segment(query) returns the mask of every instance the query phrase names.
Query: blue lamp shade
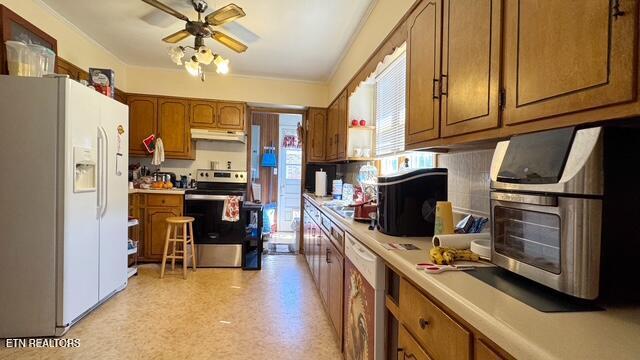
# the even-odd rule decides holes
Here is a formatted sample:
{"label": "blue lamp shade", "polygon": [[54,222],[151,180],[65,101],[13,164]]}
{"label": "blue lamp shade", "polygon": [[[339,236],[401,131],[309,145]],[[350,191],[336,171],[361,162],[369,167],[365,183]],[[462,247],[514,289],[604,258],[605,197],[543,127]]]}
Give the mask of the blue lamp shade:
{"label": "blue lamp shade", "polygon": [[263,167],[276,167],[277,165],[277,161],[276,157],[275,150],[274,148],[266,148],[262,158],[261,165]]}

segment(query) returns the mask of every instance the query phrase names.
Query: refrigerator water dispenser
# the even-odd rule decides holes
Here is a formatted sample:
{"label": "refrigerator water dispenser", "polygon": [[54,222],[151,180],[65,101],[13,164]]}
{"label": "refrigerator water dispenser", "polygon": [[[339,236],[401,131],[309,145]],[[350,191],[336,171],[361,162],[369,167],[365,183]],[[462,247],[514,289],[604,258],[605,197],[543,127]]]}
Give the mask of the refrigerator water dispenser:
{"label": "refrigerator water dispenser", "polygon": [[93,149],[84,147],[74,146],[74,193],[96,191],[97,167],[97,160],[96,151]]}

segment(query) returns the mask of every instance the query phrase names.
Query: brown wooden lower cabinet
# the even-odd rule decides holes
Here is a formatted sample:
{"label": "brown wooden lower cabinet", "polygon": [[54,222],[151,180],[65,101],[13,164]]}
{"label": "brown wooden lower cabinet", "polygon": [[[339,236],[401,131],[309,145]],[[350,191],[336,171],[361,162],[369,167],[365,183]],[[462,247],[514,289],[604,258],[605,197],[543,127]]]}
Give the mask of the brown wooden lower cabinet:
{"label": "brown wooden lower cabinet", "polygon": [[398,360],[432,360],[428,355],[413,338],[407,331],[404,326],[400,325],[398,335],[398,347],[397,351],[398,355]]}
{"label": "brown wooden lower cabinet", "polygon": [[136,217],[141,224],[129,231],[129,235],[132,240],[138,241],[138,251],[139,261],[148,262],[159,262],[162,258],[164,247],[164,243],[166,236],[166,218],[173,216],[182,216],[183,212],[183,195],[179,194],[129,194],[129,215]]}
{"label": "brown wooden lower cabinet", "polygon": [[396,357],[391,356],[392,359],[405,360],[472,360],[497,360],[514,359],[503,350],[498,348],[489,341],[485,341],[486,337],[468,325],[454,314],[432,301],[428,296],[407,280],[395,273],[390,269],[386,271],[399,279],[399,289],[395,286],[389,286],[387,297],[387,315],[396,319],[395,325],[396,329],[387,328],[387,336],[397,336],[397,341],[387,341],[387,345],[397,343],[397,349],[388,349],[387,353],[392,355],[396,351]]}
{"label": "brown wooden lower cabinet", "polygon": [[342,249],[339,249],[331,239],[329,234],[321,227],[319,214],[318,210],[312,207],[305,200],[305,208],[303,221],[304,225],[304,233],[303,233],[305,257],[309,266],[312,276],[317,287],[328,315],[334,328],[335,333],[339,342],[342,347],[343,325],[343,305],[344,283],[344,257],[342,253]]}

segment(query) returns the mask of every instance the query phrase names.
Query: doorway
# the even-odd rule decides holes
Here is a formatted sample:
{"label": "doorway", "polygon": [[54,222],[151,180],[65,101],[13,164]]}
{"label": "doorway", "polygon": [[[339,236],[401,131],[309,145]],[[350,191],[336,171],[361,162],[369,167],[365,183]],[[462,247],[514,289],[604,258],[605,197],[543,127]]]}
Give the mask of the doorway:
{"label": "doorway", "polygon": [[250,163],[253,199],[260,199],[264,207],[264,226],[263,231],[267,242],[264,247],[271,254],[297,254],[299,250],[299,230],[301,195],[302,163],[302,143],[299,137],[299,129],[303,122],[303,113],[284,113],[252,110],[251,115],[252,122],[251,131],[251,150]]}

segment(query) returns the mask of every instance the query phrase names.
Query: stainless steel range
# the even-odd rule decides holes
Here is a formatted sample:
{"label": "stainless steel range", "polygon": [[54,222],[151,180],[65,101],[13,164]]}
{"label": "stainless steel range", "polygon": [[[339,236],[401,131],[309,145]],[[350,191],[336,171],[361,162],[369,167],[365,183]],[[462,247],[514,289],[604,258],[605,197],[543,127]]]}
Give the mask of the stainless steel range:
{"label": "stainless steel range", "polygon": [[220,170],[198,170],[196,177],[197,189],[187,190],[185,196],[185,214],[195,218],[194,225],[194,230],[197,258],[197,266],[206,267],[242,267],[242,243],[246,226],[245,212],[240,211],[240,221],[232,222],[222,220],[225,200],[232,195],[240,198],[240,207],[246,195],[247,179],[246,171]]}

